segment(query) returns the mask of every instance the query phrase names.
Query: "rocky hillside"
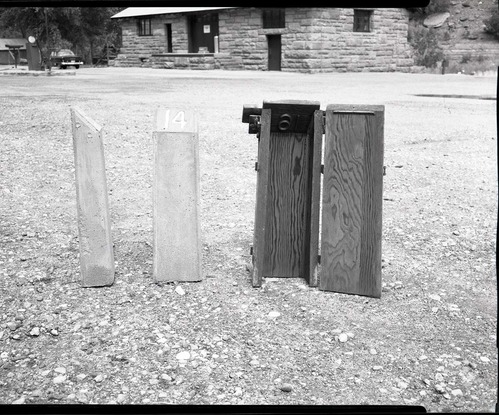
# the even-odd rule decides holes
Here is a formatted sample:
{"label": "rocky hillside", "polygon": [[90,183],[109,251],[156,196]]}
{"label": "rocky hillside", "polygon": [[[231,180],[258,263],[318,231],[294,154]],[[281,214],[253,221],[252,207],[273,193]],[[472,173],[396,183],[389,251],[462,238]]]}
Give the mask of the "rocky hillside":
{"label": "rocky hillside", "polygon": [[484,31],[484,20],[490,18],[492,9],[499,6],[494,0],[451,0],[448,11],[449,15],[443,24],[435,29],[439,35],[440,43],[449,64],[448,68],[449,72],[459,71],[468,72],[472,70],[487,70],[499,66],[499,40]]}

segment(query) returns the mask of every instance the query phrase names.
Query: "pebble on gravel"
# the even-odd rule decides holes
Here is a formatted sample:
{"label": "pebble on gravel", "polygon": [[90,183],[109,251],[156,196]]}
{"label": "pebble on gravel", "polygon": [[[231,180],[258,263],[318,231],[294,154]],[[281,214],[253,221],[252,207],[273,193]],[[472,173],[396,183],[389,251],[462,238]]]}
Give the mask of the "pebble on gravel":
{"label": "pebble on gravel", "polygon": [[88,401],[87,390],[81,390],[76,394],[76,398],[78,402],[83,403],[87,403]]}
{"label": "pebble on gravel", "polygon": [[40,329],[38,327],[34,327],[29,333],[30,336],[32,336],[36,337],[40,335]]}
{"label": "pebble on gravel", "polygon": [[280,316],[281,314],[277,311],[271,311],[270,313],[269,311],[268,317],[271,318],[276,318]]}
{"label": "pebble on gravel", "polygon": [[61,374],[62,375],[57,376],[53,379],[53,383],[55,384],[59,384],[65,382],[66,380],[66,376]]}
{"label": "pebble on gravel", "polygon": [[179,360],[189,360],[190,358],[191,357],[189,352],[188,351],[185,351],[181,352],[176,355],[176,359]]}
{"label": "pebble on gravel", "polygon": [[94,381],[98,383],[102,382],[104,378],[103,375],[100,374],[98,375],[94,378]]}
{"label": "pebble on gravel", "polygon": [[375,366],[374,367],[373,365],[372,370],[377,371],[379,371],[383,369],[383,367],[378,365]]}
{"label": "pebble on gravel", "polygon": [[42,391],[39,389],[37,389],[35,390],[31,393],[32,398],[33,397],[41,397],[42,395]]}
{"label": "pebble on gravel", "polygon": [[291,384],[285,383],[280,386],[280,390],[284,392],[291,392],[293,388]]}
{"label": "pebble on gravel", "polygon": [[126,398],[126,395],[124,393],[121,393],[116,397],[116,401],[117,403],[121,403],[125,402]]}
{"label": "pebble on gravel", "polygon": [[53,370],[56,372],[62,374],[66,374],[66,368],[62,367],[58,367]]}
{"label": "pebble on gravel", "polygon": [[180,285],[175,288],[175,291],[177,294],[182,296],[185,295],[185,291]]}
{"label": "pebble on gravel", "polygon": [[18,327],[18,324],[14,322],[9,322],[8,321],[7,326],[11,331],[15,331]]}
{"label": "pebble on gravel", "polygon": [[12,402],[12,404],[24,404],[25,402],[25,397],[23,396],[18,399]]}
{"label": "pebble on gravel", "polygon": [[345,333],[341,333],[338,338],[339,341],[343,343],[348,341],[348,337],[349,338],[347,334]]}

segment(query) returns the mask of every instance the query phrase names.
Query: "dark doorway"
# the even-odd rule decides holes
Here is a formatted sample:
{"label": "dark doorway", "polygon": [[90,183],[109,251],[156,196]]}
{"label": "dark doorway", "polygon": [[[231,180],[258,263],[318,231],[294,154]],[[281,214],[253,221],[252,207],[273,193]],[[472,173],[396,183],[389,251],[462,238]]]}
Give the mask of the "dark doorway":
{"label": "dark doorway", "polygon": [[165,29],[167,48],[167,53],[172,53],[173,51],[172,32],[172,24],[165,24]]}
{"label": "dark doorway", "polygon": [[281,71],[281,35],[267,35],[268,45],[268,71]]}
{"label": "dark doorway", "polygon": [[195,15],[191,15],[189,21],[190,25],[189,52],[194,53],[198,53],[204,51],[214,53],[214,38],[219,35],[218,30],[219,30],[218,23],[218,14],[212,13],[213,14]]}

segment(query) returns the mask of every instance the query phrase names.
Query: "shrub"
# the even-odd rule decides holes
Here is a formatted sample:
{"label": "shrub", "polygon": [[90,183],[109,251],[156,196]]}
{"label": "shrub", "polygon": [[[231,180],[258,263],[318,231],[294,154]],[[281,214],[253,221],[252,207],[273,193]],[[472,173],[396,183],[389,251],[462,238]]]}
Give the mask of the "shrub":
{"label": "shrub", "polygon": [[471,61],[472,59],[472,58],[471,54],[467,53],[467,54],[462,55],[460,62],[460,63],[465,64]]}
{"label": "shrub", "polygon": [[409,34],[409,42],[414,50],[414,60],[416,65],[420,65],[429,68],[434,68],[438,63],[444,59],[444,54],[438,43],[438,37],[434,30],[426,28],[422,26],[417,26],[412,28]]}
{"label": "shrub", "polygon": [[497,38],[499,39],[499,10],[497,7],[493,9],[491,9],[491,15],[488,19],[484,20],[484,31],[493,35]]}

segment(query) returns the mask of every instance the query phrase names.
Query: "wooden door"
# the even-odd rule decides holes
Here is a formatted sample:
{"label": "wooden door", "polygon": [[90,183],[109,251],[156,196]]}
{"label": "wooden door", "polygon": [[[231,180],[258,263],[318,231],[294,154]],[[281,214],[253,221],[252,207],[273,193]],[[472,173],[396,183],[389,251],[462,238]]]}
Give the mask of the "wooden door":
{"label": "wooden door", "polygon": [[377,297],[381,297],[381,241],[382,219],[383,139],[384,106],[328,105],[326,113],[322,213],[321,256],[321,270],[319,278],[319,288],[323,290]]}
{"label": "wooden door", "polygon": [[219,35],[218,13],[209,13],[209,14],[199,15],[194,15],[190,17],[190,43],[189,51],[193,53],[197,53],[201,50],[205,49],[210,53],[214,53],[215,49],[214,44],[214,38]]}
{"label": "wooden door", "polygon": [[267,35],[268,47],[268,71],[281,71],[281,35]]}

